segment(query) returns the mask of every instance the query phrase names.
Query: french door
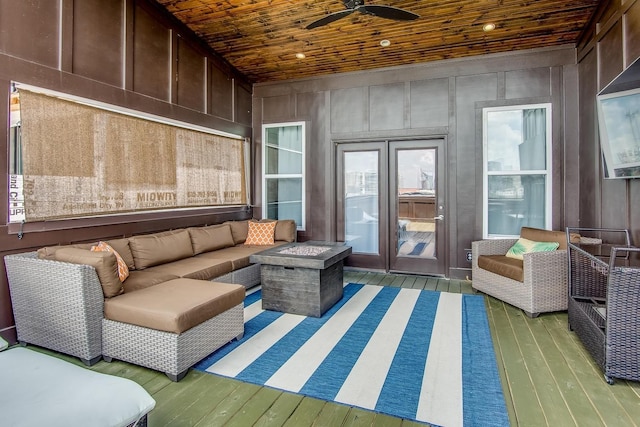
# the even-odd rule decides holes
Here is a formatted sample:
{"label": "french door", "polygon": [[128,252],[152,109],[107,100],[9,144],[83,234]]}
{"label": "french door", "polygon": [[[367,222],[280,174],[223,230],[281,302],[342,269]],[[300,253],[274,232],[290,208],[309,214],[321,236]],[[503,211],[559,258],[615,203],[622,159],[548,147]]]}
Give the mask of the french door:
{"label": "french door", "polygon": [[347,265],[389,271],[438,275],[446,275],[446,261],[444,167],[444,141],[440,139],[429,140],[389,141],[337,144],[337,240],[344,241],[352,247],[352,254],[347,261]]}

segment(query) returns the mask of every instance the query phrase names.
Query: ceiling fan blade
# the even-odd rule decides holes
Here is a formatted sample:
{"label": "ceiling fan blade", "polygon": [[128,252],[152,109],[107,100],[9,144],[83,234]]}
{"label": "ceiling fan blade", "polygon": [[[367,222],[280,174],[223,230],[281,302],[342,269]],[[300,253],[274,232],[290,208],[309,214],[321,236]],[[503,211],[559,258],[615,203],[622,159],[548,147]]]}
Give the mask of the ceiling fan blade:
{"label": "ceiling fan blade", "polygon": [[413,20],[419,18],[420,16],[414,13],[401,9],[392,6],[374,5],[363,5],[356,8],[364,13],[373,15],[378,17],[395,20]]}
{"label": "ceiling fan blade", "polygon": [[329,14],[324,17],[313,22],[306,26],[306,29],[313,29],[331,23],[340,19],[354,12],[354,8],[342,11],[336,12]]}

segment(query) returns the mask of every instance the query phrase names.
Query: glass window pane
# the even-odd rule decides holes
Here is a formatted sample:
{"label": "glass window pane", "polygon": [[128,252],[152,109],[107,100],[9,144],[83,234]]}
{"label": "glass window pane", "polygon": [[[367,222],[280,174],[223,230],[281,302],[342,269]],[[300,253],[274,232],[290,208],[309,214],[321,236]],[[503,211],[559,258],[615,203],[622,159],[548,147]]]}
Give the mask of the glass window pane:
{"label": "glass window pane", "polygon": [[519,108],[514,110],[496,111],[487,112],[487,171],[511,171],[546,170],[546,108],[523,109]]}
{"label": "glass window pane", "polygon": [[267,178],[266,183],[265,195],[267,206],[267,217],[271,219],[294,219],[297,225],[302,224],[302,178]]}
{"label": "glass window pane", "polygon": [[276,147],[267,146],[265,153],[266,174],[302,174],[302,154],[299,152],[294,152],[276,148]]}
{"label": "glass window pane", "polygon": [[345,242],[351,246],[354,253],[378,253],[379,245],[378,241],[379,231],[378,218],[379,214],[378,195],[378,151],[368,152],[348,152],[344,154],[345,220]]}
{"label": "glass window pane", "polygon": [[545,228],[546,194],[546,175],[490,175],[488,179],[488,234],[493,235],[519,235],[521,226],[526,226],[538,228]]}
{"label": "glass window pane", "polygon": [[266,128],[266,139],[265,143],[269,146],[277,147],[283,149],[300,152],[302,151],[302,126],[298,125],[291,126],[273,127]]}

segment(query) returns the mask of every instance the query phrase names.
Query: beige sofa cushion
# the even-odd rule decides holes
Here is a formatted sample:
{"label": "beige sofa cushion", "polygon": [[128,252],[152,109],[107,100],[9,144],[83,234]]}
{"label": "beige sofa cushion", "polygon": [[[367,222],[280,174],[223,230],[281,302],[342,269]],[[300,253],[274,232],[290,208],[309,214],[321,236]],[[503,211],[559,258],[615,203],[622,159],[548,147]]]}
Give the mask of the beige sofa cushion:
{"label": "beige sofa cushion", "polygon": [[196,256],[196,258],[209,259],[215,259],[231,261],[233,270],[235,270],[246,267],[250,264],[250,255],[262,251],[285,244],[285,242],[277,242],[273,245],[265,246],[257,246],[240,244],[233,247],[221,249],[216,251],[203,253]]}
{"label": "beige sofa cushion", "polygon": [[296,241],[297,228],[296,224],[294,220],[278,220],[276,225],[275,232],[275,241],[282,241],[290,243]]}
{"label": "beige sofa cushion", "polygon": [[178,278],[179,276],[164,272],[154,272],[147,269],[143,270],[131,270],[129,276],[123,283],[124,293],[132,292],[137,290],[156,285],[163,282]]}
{"label": "beige sofa cushion", "polygon": [[232,263],[228,261],[216,259],[204,259],[196,257],[190,257],[182,259],[148,268],[149,271],[170,274],[180,277],[203,280],[209,280],[232,271]]}
{"label": "beige sofa cushion", "polygon": [[189,233],[186,228],[174,232],[166,233],[166,232],[149,235],[134,236],[129,239],[129,244],[133,256],[136,269],[141,270],[153,266],[193,256],[193,250]]}
{"label": "beige sofa cushion", "polygon": [[158,330],[179,334],[241,303],[245,296],[245,288],[241,285],[212,282],[183,278],[179,278],[134,292],[124,294],[109,300],[105,301],[104,312],[105,318],[112,320]]}
{"label": "beige sofa cushion", "polygon": [[118,276],[116,255],[112,252],[95,252],[85,249],[68,247],[55,250],[55,257],[57,261],[66,262],[77,264],[84,264],[92,266],[96,271],[101,284],[104,296],[108,298],[121,294],[123,291],[123,285]]}
{"label": "beige sofa cushion", "polygon": [[559,243],[558,250],[566,250],[567,248],[566,233],[561,231],[553,231],[547,230],[528,227],[522,227],[520,237],[536,242],[555,242]]}
{"label": "beige sofa cushion", "polygon": [[239,244],[244,243],[247,237],[248,233],[248,224],[249,220],[245,220],[241,221],[227,221],[222,224],[227,224],[230,226],[234,242],[236,245]]}
{"label": "beige sofa cushion", "polygon": [[106,242],[115,249],[122,258],[126,264],[130,271],[131,270],[135,269],[135,265],[133,255],[130,248],[128,238],[123,238],[121,239],[117,239],[107,240]]}
{"label": "beige sofa cushion", "polygon": [[524,282],[524,276],[523,261],[518,259],[507,257],[503,255],[480,255],[478,258],[478,267],[496,274],[513,279],[519,282]]}
{"label": "beige sofa cushion", "polygon": [[91,246],[95,245],[95,243],[83,243],[79,244],[65,245],[60,245],[43,247],[37,250],[38,258],[42,259],[53,260],[57,260],[55,255],[58,250],[65,248],[74,248],[81,249],[90,250]]}
{"label": "beige sofa cushion", "polygon": [[221,224],[204,227],[193,227],[188,229],[192,243],[193,251],[195,255],[205,252],[212,251],[228,247],[235,246],[230,224]]}

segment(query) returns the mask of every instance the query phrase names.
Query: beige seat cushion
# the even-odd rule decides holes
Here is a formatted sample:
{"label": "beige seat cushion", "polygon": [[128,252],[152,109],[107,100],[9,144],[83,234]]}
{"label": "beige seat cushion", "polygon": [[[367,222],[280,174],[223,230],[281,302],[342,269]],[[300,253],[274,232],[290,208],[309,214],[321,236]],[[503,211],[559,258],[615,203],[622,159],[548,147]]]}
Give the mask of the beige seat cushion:
{"label": "beige seat cushion", "polygon": [[250,255],[271,248],[283,245],[286,243],[284,242],[276,242],[274,245],[262,246],[247,245],[241,244],[228,248],[221,249],[216,251],[203,253],[196,256],[196,258],[224,260],[232,261],[233,270],[235,270],[246,267],[250,264]]}
{"label": "beige seat cushion", "polygon": [[141,271],[136,270],[130,271],[129,277],[123,282],[124,292],[126,293],[135,291],[167,281],[178,278],[179,276],[163,272],[154,272],[146,269]]}
{"label": "beige seat cushion", "polygon": [[124,294],[105,301],[104,315],[107,319],[136,325],[152,329],[179,334],[243,302],[245,295],[245,288],[241,285],[205,281],[183,278],[178,278],[134,292]]}
{"label": "beige seat cushion", "polygon": [[202,280],[209,280],[232,271],[232,263],[229,261],[214,259],[204,259],[195,257],[191,257],[145,269],[153,272],[160,273],[171,274],[180,277]]}
{"label": "beige seat cushion", "polygon": [[520,282],[524,282],[524,278],[523,261],[518,259],[511,258],[501,255],[480,255],[478,258],[478,267],[491,272]]}

